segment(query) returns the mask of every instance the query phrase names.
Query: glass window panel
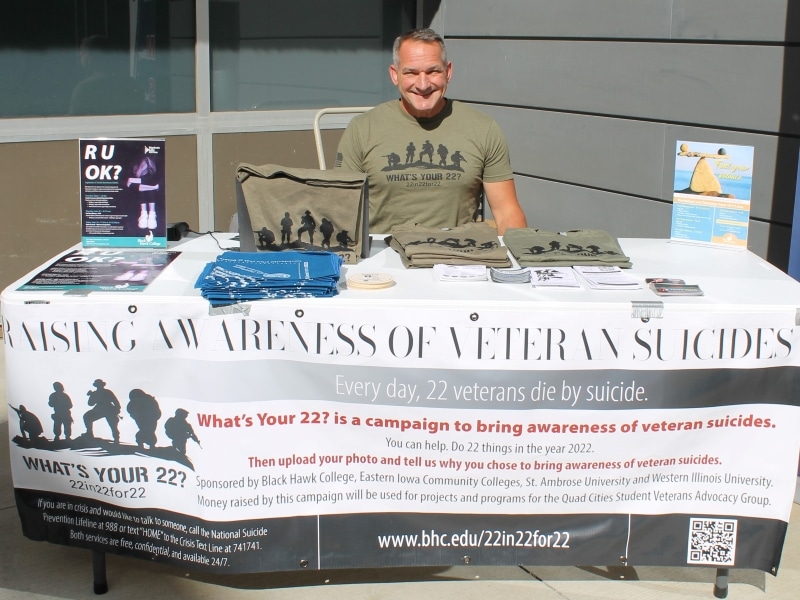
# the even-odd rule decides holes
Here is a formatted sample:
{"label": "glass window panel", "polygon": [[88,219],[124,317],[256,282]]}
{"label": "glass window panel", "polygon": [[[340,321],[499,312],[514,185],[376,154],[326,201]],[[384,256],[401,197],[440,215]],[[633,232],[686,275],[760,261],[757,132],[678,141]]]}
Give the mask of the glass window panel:
{"label": "glass window panel", "polygon": [[195,0],[73,0],[0,0],[0,78],[3,82],[3,91],[0,95],[0,118],[75,115],[132,114],[155,112],[195,112],[194,48],[195,44]]}
{"label": "glass window panel", "polygon": [[212,0],[210,6],[210,40],[212,71],[212,111],[225,111],[316,108],[335,106],[373,105],[396,96],[387,71],[391,58],[391,47],[395,37],[413,26],[415,0],[353,0],[330,2],[315,0]]}

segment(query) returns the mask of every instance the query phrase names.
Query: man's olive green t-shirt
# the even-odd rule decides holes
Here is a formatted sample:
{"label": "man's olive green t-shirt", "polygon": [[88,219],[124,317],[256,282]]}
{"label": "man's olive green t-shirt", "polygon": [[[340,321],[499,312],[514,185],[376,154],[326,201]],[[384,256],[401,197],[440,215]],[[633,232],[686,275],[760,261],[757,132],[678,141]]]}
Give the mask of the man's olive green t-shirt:
{"label": "man's olive green t-shirt", "polygon": [[367,112],[352,119],[340,142],[335,166],[367,174],[369,179],[369,201],[370,232],[387,233],[396,225],[414,223],[430,227],[454,227],[477,220],[483,183],[509,180],[513,177],[507,144],[503,133],[493,118],[460,102],[448,100],[445,109],[431,119],[416,119],[404,111],[398,99],[381,104]]}

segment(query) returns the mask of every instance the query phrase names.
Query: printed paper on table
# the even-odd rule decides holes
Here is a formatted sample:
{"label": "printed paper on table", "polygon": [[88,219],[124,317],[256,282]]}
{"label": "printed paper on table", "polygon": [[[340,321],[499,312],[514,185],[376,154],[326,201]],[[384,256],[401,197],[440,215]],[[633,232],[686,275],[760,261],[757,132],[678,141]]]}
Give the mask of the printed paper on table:
{"label": "printed paper on table", "polygon": [[165,139],[80,139],[80,192],[83,247],[144,248],[166,248],[167,236],[165,180]]}
{"label": "printed paper on table", "polygon": [[671,240],[746,250],[751,199],[754,148],[750,146],[728,145],[683,141],[676,142],[676,151],[671,236]]}

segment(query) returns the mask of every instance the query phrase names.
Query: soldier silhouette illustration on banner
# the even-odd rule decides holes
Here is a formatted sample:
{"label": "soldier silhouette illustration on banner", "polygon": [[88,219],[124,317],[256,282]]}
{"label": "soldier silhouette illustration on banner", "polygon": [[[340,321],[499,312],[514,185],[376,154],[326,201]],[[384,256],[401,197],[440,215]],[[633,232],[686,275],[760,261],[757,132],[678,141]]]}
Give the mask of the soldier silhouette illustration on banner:
{"label": "soldier silhouette illustration on banner", "polygon": [[[140,388],[134,388],[129,391],[125,411],[135,425],[135,434],[129,424],[121,434],[120,426],[123,419],[122,406],[116,395],[100,377],[93,381],[93,388],[87,392],[87,409],[82,416],[85,430],[82,434],[74,436],[72,411],[75,406],[63,383],[59,380],[52,383],[53,391],[39,408],[44,412],[50,409],[53,423],[53,439],[46,437],[36,409],[32,410],[24,405],[9,407],[18,415],[19,435],[12,435],[11,441],[21,447],[62,452],[68,450],[84,453],[88,452],[95,456],[135,454],[179,462],[193,469],[192,463],[187,454],[187,441],[192,440],[200,446],[200,441],[188,419],[190,412],[179,407],[173,416],[163,422],[163,434],[168,441],[159,446],[159,423],[162,417],[162,409],[156,397]],[[103,421],[108,425],[108,434],[103,426],[98,430],[97,423]],[[124,437],[134,437],[125,441]]]}
{"label": "soldier silhouette illustration on banner", "polygon": [[72,419],[71,410],[73,406],[71,398],[64,392],[64,385],[60,382],[54,382],[53,385],[54,392],[49,395],[48,405],[54,409],[52,414],[54,439],[56,441],[60,439],[62,432],[66,440],[71,439],[73,418]]}
{"label": "soldier silhouette illustration on banner", "polygon": [[151,449],[155,447],[157,441],[156,430],[158,421],[161,416],[161,412],[158,403],[154,397],[137,388],[129,391],[129,402],[127,406],[127,411],[136,424],[138,428],[136,435],[136,442],[139,447],[144,448],[147,444]]}
{"label": "soldier silhouette illustration on banner", "polygon": [[105,419],[111,431],[112,436],[115,443],[119,443],[120,439],[118,426],[120,418],[121,406],[119,401],[114,393],[110,390],[106,388],[106,383],[100,379],[96,379],[92,384],[96,389],[87,392],[88,400],[88,405],[92,408],[84,414],[83,418],[86,429],[85,436],[94,438],[93,424],[99,420]]}
{"label": "soldier silhouette illustration on banner", "polygon": [[33,440],[39,438],[43,432],[43,428],[39,419],[23,405],[16,408],[9,404],[10,407],[17,413],[19,420],[19,426],[23,439]]}

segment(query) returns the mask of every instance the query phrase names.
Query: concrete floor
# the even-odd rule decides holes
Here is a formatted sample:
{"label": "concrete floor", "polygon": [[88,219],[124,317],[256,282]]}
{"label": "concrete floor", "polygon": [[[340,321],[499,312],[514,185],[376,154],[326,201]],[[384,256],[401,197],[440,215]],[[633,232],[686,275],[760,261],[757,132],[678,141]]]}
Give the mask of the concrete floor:
{"label": "concrete floor", "polygon": [[[710,568],[600,567],[497,567],[405,568],[323,571],[221,576],[187,572],[183,569],[140,560],[107,555],[108,598],[162,600],[223,598],[230,600],[257,598],[265,600],[353,600],[451,598],[461,600],[500,598],[507,600],[587,600],[610,599],[663,600],[683,598],[713,598],[715,570]],[[14,501],[9,460],[9,439],[4,362],[4,347],[0,342],[0,533],[0,600],[15,599],[29,600],[51,598],[76,599],[93,598],[92,557],[90,551],[28,540],[23,537]],[[731,570],[728,597],[734,600],[796,600],[800,593],[800,498],[796,496],[778,577],[752,570]]]}

